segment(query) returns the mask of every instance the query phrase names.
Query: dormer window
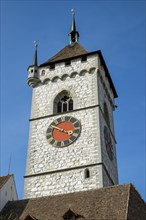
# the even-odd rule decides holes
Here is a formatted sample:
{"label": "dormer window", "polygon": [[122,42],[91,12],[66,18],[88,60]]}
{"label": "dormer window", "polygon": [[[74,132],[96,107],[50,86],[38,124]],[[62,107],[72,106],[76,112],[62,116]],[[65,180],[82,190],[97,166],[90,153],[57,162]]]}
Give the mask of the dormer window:
{"label": "dormer window", "polygon": [[64,214],[63,219],[66,220],[75,220],[83,218],[81,219],[85,218],[84,217],[75,213],[71,210],[70,209]]}
{"label": "dormer window", "polygon": [[38,220],[33,216],[28,214],[25,218],[24,220]]}

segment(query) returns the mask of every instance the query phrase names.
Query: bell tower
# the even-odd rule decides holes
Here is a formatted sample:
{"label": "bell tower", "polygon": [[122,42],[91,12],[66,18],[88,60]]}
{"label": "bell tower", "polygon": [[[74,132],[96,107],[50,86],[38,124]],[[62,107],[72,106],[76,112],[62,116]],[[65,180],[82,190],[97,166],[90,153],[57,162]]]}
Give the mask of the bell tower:
{"label": "bell tower", "polygon": [[69,35],[70,43],[48,60],[40,65],[37,62],[37,43],[35,43],[35,56],[33,65],[28,67],[28,84],[32,89],[32,106],[30,120],[30,128],[26,169],[24,197],[30,198],[88,190],[118,184],[117,162],[116,153],[116,141],[114,131],[114,127],[113,112],[115,109],[114,99],[118,97],[106,64],[100,50],[89,52],[78,42],[79,34],[76,30],[75,19],[75,15],[73,11],[72,18],[72,27]]}

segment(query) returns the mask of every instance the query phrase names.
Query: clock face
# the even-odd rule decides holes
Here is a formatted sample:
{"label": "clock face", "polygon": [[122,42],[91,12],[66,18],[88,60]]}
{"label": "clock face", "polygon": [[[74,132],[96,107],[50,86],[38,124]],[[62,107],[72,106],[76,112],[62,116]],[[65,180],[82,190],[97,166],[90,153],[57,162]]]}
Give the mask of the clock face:
{"label": "clock face", "polygon": [[79,137],[81,130],[81,125],[79,120],[73,117],[69,116],[63,116],[54,120],[49,126],[46,133],[46,137],[49,143],[55,147],[63,147],[67,146],[71,144]]}
{"label": "clock face", "polygon": [[112,162],[113,159],[113,147],[111,137],[108,129],[105,125],[104,127],[104,138],[107,152],[109,157]]}

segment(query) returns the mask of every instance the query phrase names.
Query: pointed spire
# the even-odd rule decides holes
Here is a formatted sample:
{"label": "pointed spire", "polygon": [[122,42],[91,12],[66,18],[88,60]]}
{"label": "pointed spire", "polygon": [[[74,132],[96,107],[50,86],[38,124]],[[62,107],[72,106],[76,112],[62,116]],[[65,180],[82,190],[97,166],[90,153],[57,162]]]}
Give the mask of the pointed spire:
{"label": "pointed spire", "polygon": [[69,33],[70,43],[71,44],[77,42],[78,42],[79,35],[78,31],[76,31],[75,16],[75,14],[74,9],[71,10],[72,14],[72,23],[71,32]]}
{"label": "pointed spire", "polygon": [[74,9],[71,10],[72,14],[72,26],[71,30],[74,31],[76,31],[75,18],[75,14]]}
{"label": "pointed spire", "polygon": [[34,41],[35,50],[34,59],[33,65],[36,66],[38,66],[37,57],[37,53],[38,41],[36,41],[38,40]]}

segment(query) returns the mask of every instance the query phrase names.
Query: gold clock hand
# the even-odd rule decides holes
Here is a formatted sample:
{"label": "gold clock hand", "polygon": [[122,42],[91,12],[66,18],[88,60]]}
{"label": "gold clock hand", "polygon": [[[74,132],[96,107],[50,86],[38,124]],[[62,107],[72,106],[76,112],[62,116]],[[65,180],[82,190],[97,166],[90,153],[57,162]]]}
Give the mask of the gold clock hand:
{"label": "gold clock hand", "polygon": [[68,130],[68,131],[53,125],[51,125],[51,127],[63,132],[68,134],[71,135],[73,134],[73,131],[72,130]]}
{"label": "gold clock hand", "polygon": [[53,125],[51,125],[51,127],[56,129],[60,131],[63,131],[64,129],[58,127]]}

